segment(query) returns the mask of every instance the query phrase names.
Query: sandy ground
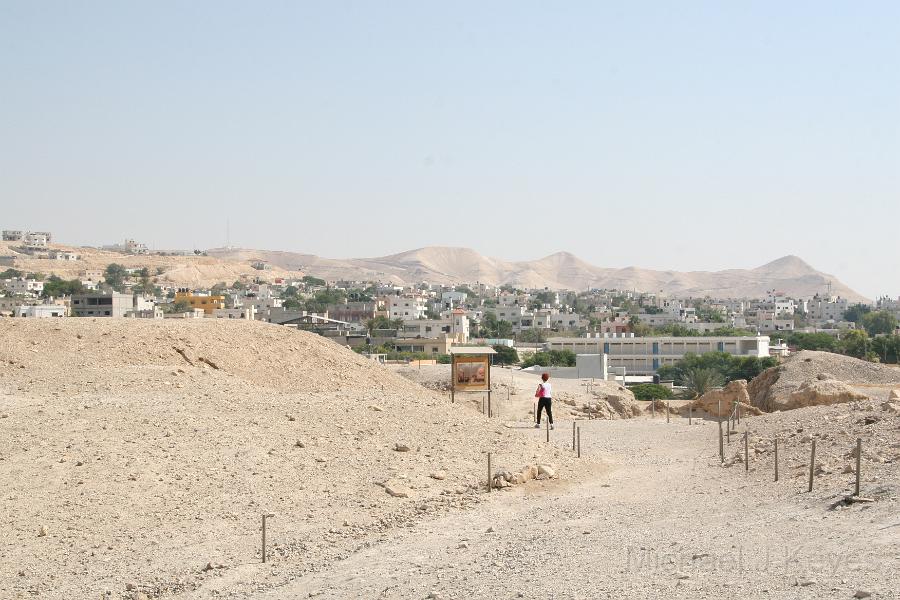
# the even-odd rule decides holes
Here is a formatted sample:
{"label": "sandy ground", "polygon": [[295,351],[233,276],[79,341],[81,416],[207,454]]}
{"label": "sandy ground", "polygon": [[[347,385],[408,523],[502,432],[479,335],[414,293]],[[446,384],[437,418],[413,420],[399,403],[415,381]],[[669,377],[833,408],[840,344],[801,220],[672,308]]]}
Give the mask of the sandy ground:
{"label": "sandy ground", "polygon": [[[499,371],[492,381],[509,385],[518,393],[495,392],[500,414],[489,420],[472,398],[451,406],[447,395],[424,390],[317,337],[260,324],[135,324],[68,320],[50,325],[0,323],[6,344],[0,350],[0,521],[6,533],[0,541],[0,598],[433,598],[850,598],[863,591],[875,598],[896,598],[900,556],[900,414],[878,401],[802,409],[743,420],[727,446],[725,467],[719,459],[717,423],[673,417],[573,421],[563,406],[555,406],[556,428],[535,430],[530,412],[537,376]],[[559,465],[558,476],[487,493],[485,450],[492,449],[495,470],[545,460]],[[862,493],[874,502],[844,504],[853,484],[851,442],[864,437]],[[806,492],[806,459],[812,438],[818,440],[820,457],[813,493]],[[268,509],[277,514],[268,525],[269,563],[259,562],[259,515]],[[773,482],[774,458],[768,443],[781,439],[781,481]],[[555,380],[557,393],[577,393],[586,382]],[[389,479],[409,491],[409,498],[392,497],[382,487]],[[749,428],[749,471],[740,461],[744,428]],[[572,450],[572,422],[581,427],[581,459]],[[435,469],[447,471],[445,480],[429,477]],[[408,443],[411,451],[397,452],[396,442]]]}
{"label": "sandy ground", "polygon": [[[259,597],[386,598],[674,598],[850,598],[862,590],[878,598],[897,598],[896,575],[900,566],[900,527],[896,487],[893,495],[873,504],[855,504],[837,511],[829,508],[849,485],[828,485],[807,494],[804,479],[785,477],[777,484],[769,480],[772,465],[754,461],[748,474],[741,468],[722,469],[717,458],[717,429],[713,423],[638,419],[582,422],[582,455],[598,458],[607,464],[579,486],[562,481],[536,489],[497,493],[474,509],[419,523],[396,536],[383,539],[323,572],[307,576]],[[571,423],[559,423],[551,442],[571,450]],[[539,438],[545,433],[525,428],[521,433]],[[864,490],[878,485],[866,479]]]}

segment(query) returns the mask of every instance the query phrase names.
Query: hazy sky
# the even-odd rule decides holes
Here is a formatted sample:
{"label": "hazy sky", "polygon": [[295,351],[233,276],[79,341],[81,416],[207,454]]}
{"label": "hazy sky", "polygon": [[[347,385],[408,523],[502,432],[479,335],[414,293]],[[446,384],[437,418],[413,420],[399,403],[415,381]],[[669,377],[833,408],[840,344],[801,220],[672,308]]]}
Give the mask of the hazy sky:
{"label": "hazy sky", "polygon": [[529,259],[566,249],[602,267],[636,266],[685,270],[756,266],[792,253],[870,296],[900,293],[900,2],[879,2],[335,2],[65,2],[1,0],[0,5],[0,228],[50,229],[63,242],[97,245],[133,237],[156,248],[203,248],[224,245],[228,219],[232,245],[308,252],[331,257],[377,256],[427,245],[461,245],[504,259]]}

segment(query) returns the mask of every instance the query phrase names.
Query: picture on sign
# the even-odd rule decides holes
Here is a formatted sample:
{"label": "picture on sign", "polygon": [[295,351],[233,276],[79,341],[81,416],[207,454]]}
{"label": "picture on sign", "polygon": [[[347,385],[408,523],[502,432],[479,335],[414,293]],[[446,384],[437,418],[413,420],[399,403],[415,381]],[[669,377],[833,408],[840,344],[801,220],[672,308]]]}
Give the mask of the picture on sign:
{"label": "picture on sign", "polygon": [[489,356],[453,356],[453,369],[454,385],[457,390],[487,390],[489,385],[489,372],[490,360]]}

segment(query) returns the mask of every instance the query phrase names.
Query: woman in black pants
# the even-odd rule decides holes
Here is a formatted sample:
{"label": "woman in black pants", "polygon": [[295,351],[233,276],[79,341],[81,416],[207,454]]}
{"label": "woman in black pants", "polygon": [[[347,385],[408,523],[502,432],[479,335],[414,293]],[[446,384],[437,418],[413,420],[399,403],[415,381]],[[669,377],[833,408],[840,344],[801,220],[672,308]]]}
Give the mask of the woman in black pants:
{"label": "woman in black pants", "polygon": [[542,380],[537,389],[535,395],[538,399],[538,403],[535,428],[539,428],[541,420],[541,411],[546,410],[547,416],[549,423],[550,429],[554,429],[551,405],[552,401],[551,384],[548,382],[550,375],[546,372],[541,375]]}

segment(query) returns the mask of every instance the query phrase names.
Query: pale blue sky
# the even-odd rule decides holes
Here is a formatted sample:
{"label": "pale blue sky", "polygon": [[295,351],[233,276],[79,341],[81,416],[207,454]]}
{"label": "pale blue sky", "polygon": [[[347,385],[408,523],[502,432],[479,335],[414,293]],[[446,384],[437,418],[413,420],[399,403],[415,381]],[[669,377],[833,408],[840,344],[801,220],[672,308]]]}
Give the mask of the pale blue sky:
{"label": "pale blue sky", "polygon": [[0,228],[51,229],[62,242],[99,245],[133,237],[160,249],[222,246],[229,216],[233,245],[309,252],[331,257],[376,256],[426,245],[461,245],[506,259],[529,259],[566,249],[601,267],[636,266],[685,270],[756,266],[786,254],[796,254],[869,296],[900,293],[900,10],[898,2],[286,2],[46,2],[1,0],[0,10]]}

